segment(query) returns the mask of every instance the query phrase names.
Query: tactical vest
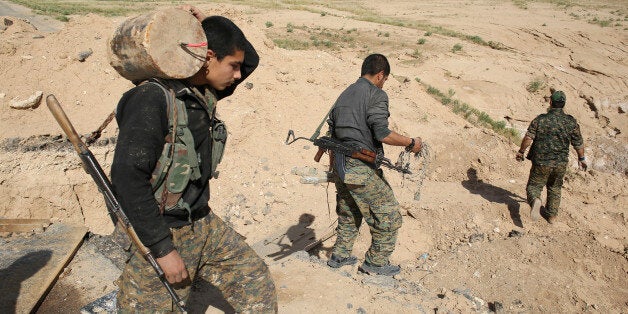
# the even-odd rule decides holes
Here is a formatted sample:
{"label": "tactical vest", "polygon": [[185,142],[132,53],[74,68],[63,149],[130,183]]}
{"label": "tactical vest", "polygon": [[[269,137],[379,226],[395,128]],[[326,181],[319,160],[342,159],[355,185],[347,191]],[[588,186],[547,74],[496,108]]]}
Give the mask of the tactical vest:
{"label": "tactical vest", "polygon": [[163,90],[166,97],[169,132],[165,139],[165,144],[160,157],[152,174],[150,181],[156,199],[160,207],[160,213],[178,209],[185,209],[191,218],[190,205],[183,200],[182,196],[189,182],[201,178],[201,171],[199,165],[200,156],[196,151],[194,145],[194,139],[188,125],[188,117],[185,102],[177,97],[193,93],[200,99],[206,101],[202,105],[211,119],[209,133],[211,154],[210,169],[210,179],[217,176],[216,168],[222,159],[227,138],[227,132],[225,124],[215,117],[215,105],[217,101],[215,95],[208,90],[204,98],[200,92],[184,86],[176,92],[175,82],[159,79],[150,79],[144,83],[157,85]]}

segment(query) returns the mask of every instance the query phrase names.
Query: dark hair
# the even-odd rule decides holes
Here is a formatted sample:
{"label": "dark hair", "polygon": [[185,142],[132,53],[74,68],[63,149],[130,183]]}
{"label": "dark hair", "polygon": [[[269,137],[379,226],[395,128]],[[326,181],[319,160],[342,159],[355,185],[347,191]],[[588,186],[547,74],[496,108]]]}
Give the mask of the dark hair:
{"label": "dark hair", "polygon": [[365,58],[363,62],[361,70],[361,77],[367,74],[372,75],[376,74],[382,71],[384,72],[384,75],[388,76],[390,73],[390,65],[387,59],[384,55],[380,54],[372,54]]}
{"label": "dark hair", "polygon": [[227,18],[220,16],[212,16],[205,18],[202,22],[202,26],[207,38],[207,48],[211,50],[215,53],[218,60],[222,59],[226,56],[234,54],[238,50],[244,51],[246,46],[246,39],[240,28]]}

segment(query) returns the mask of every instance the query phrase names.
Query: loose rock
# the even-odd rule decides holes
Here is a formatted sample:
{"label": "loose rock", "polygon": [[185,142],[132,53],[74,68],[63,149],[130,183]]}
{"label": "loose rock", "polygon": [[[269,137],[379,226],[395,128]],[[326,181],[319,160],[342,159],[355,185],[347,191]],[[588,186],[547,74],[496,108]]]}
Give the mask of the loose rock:
{"label": "loose rock", "polygon": [[27,99],[21,101],[11,100],[10,105],[11,108],[18,109],[34,109],[38,107],[41,101],[43,95],[43,91],[36,91],[35,94],[34,94]]}

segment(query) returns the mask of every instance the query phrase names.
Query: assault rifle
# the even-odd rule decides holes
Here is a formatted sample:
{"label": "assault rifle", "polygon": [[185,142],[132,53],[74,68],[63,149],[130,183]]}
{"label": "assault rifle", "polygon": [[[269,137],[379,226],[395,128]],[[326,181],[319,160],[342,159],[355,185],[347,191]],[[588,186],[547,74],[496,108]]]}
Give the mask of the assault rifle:
{"label": "assault rifle", "polygon": [[73,145],[81,160],[85,171],[91,175],[99,190],[104,196],[108,210],[117,218],[119,226],[123,228],[133,243],[152,267],[170,295],[174,303],[181,312],[187,313],[184,301],[180,299],[166,279],[163,271],[148,248],[142,244],[134,229],[121,207],[113,192],[111,183],[92,153],[79,137],[73,126],[54,95],[50,94],[46,99],[47,105],[53,115]]}
{"label": "assault rifle", "polygon": [[344,143],[328,136],[324,136],[313,139],[304,137],[295,137],[293,130],[289,130],[285,143],[289,145],[300,139],[311,141],[314,145],[318,147],[318,151],[313,159],[318,163],[325,151],[329,150],[335,153],[352,157],[374,165],[378,168],[382,166],[389,168],[404,174],[412,174],[408,168],[394,164],[387,158],[382,155],[384,154],[374,152],[354,144]]}

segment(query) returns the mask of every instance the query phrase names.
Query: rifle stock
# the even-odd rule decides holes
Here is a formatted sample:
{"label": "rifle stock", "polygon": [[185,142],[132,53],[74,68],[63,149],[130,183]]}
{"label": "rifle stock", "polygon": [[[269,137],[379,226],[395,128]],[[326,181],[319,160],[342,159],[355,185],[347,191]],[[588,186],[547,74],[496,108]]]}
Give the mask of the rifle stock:
{"label": "rifle stock", "polygon": [[326,150],[320,147],[319,147],[317,152],[314,158],[315,163],[316,162],[319,162],[322,156]]}
{"label": "rifle stock", "polygon": [[113,192],[111,183],[99,164],[91,152],[80,138],[55,96],[51,94],[47,96],[46,101],[49,109],[73,145],[81,160],[85,171],[90,174],[101,192],[104,196],[109,211],[117,217],[118,223],[124,230],[138,250],[139,250],[148,263],[152,266],[160,280],[172,298],[175,304],[181,312],[186,313],[185,302],[181,300],[172,287],[167,281],[163,271],[148,248],[144,246],[138,236],[121,207]]}
{"label": "rifle stock", "polygon": [[350,157],[355,158],[361,160],[368,163],[375,164],[376,160],[376,153],[372,151],[362,148],[360,151],[356,151],[350,155],[352,156]]}

